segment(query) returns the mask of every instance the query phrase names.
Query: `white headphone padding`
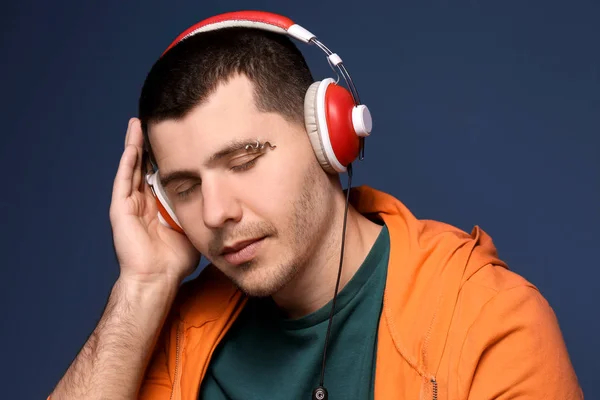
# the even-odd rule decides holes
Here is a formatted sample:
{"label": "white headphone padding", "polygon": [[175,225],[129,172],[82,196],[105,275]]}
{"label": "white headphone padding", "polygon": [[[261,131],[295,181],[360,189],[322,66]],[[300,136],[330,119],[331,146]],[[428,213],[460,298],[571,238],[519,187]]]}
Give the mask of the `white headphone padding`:
{"label": "white headphone padding", "polygon": [[331,173],[335,173],[335,171],[332,167],[325,154],[319,124],[317,120],[317,94],[321,81],[316,81],[308,88],[305,97],[304,105],[305,125],[306,130],[316,156],[322,168],[326,171]]}

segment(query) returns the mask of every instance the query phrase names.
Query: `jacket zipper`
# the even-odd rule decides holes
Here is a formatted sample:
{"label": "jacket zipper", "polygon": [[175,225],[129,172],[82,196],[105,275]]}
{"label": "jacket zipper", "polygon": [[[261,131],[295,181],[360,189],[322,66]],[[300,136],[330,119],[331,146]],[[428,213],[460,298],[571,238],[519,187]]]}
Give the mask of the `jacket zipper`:
{"label": "jacket zipper", "polygon": [[177,383],[179,366],[180,341],[180,329],[179,325],[177,329],[176,340],[176,362],[175,367],[174,376],[170,398],[170,400],[173,400],[173,398],[175,391],[175,387]]}
{"label": "jacket zipper", "polygon": [[433,379],[432,377],[431,381],[433,388],[432,399],[434,400],[438,400],[438,391],[437,382],[434,377]]}

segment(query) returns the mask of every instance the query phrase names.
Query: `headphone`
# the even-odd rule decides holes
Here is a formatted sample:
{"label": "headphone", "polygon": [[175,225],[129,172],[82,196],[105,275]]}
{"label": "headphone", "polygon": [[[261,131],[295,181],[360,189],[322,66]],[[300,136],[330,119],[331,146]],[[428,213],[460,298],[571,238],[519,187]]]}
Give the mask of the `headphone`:
{"label": "headphone", "polygon": [[[331,51],[312,33],[288,18],[274,13],[259,11],[239,11],[220,14],[201,21],[190,27],[179,35],[162,54],[163,56],[173,47],[182,41],[199,33],[232,27],[244,27],[260,29],[287,35],[305,43],[316,45],[327,55],[327,59],[333,70],[344,78],[349,90],[341,86],[330,77],[310,84],[305,95],[304,105],[305,125],[312,146],[319,163],[326,172],[332,174],[346,172],[349,165],[358,157],[361,161],[364,156],[364,138],[370,135],[372,128],[372,120],[370,112],[366,105],[360,103],[359,96],[350,76],[339,55]],[[146,180],[152,190],[157,202],[159,222],[179,232],[184,233],[158,177],[158,170],[155,166],[153,171],[146,175]]]}

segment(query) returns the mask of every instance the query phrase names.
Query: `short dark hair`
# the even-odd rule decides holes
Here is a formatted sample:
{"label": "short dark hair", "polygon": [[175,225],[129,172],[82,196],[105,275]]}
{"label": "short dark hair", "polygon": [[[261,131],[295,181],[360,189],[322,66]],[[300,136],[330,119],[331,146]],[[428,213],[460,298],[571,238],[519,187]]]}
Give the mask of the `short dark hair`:
{"label": "short dark hair", "polygon": [[295,44],[285,35],[259,29],[233,27],[205,32],[187,38],[172,48],[153,65],[145,80],[139,100],[139,115],[148,147],[148,125],[170,119],[180,119],[202,102],[215,90],[218,84],[237,74],[246,75],[255,87],[254,98],[258,110],[265,112],[277,112],[291,122],[304,123],[304,98],[306,91],[313,81],[311,72],[302,54]]}

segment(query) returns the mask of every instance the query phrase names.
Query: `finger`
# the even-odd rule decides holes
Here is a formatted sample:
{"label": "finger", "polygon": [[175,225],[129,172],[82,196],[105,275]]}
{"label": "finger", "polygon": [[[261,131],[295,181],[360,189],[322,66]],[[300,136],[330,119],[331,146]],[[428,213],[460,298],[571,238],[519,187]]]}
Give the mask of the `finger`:
{"label": "finger", "polygon": [[139,189],[142,182],[143,169],[143,165],[142,163],[144,150],[143,147],[143,142],[144,140],[140,122],[139,119],[135,118],[130,127],[129,132],[129,145],[135,146],[137,150],[137,154],[135,167],[133,173],[133,188]]}
{"label": "finger", "polygon": [[141,121],[137,118],[132,118],[128,126],[127,144],[132,144],[138,147],[143,147],[143,142],[144,142],[142,129],[141,126]]}
{"label": "finger", "polygon": [[149,155],[148,151],[144,150],[143,149],[141,161],[141,166],[140,164],[141,170],[142,178],[139,186],[137,186],[138,190],[142,192],[146,190],[147,184],[145,179],[146,175],[152,171],[154,170],[148,160],[149,159]]}
{"label": "finger", "polygon": [[152,190],[149,185],[145,185],[141,191],[146,201],[146,206],[151,213],[154,217],[157,211],[157,207],[156,202],[157,200],[152,191]]}
{"label": "finger", "polygon": [[135,118],[130,118],[130,120],[128,122],[127,131],[126,129],[126,134],[125,139],[124,146],[125,148],[128,144],[130,133],[131,128],[133,121],[134,123]]}
{"label": "finger", "polygon": [[112,200],[114,204],[127,198],[131,195],[133,187],[133,177],[137,156],[137,151],[136,147],[132,145],[128,145],[123,152],[113,184],[113,189]]}

